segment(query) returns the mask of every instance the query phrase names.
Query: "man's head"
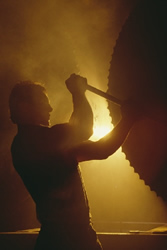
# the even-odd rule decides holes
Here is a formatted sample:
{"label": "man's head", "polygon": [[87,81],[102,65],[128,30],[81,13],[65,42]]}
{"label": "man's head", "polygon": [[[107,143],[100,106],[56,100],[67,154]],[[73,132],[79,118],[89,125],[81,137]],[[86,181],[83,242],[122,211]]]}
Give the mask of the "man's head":
{"label": "man's head", "polygon": [[47,126],[49,125],[50,115],[50,113],[52,110],[46,91],[46,89],[39,83],[34,82],[30,81],[24,81],[15,85],[11,92],[9,100],[9,103],[11,119],[14,122],[12,123],[21,124],[46,125]]}

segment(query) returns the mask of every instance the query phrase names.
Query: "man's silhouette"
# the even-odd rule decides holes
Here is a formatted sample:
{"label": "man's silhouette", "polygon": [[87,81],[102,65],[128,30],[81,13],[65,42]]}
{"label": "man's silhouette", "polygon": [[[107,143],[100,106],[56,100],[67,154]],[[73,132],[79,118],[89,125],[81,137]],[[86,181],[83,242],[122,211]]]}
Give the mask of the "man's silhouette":
{"label": "man's silhouette", "polygon": [[[87,79],[73,73],[66,82],[67,89],[72,93],[74,109],[70,119],[69,123],[55,125],[51,127],[49,125],[50,113],[52,110],[45,88],[40,84],[28,81],[17,84],[12,90],[9,101],[11,116],[11,120],[18,125],[18,131],[12,143],[11,149],[14,167],[21,177],[25,185],[32,197],[36,205],[37,218],[41,224],[41,229],[36,244],[35,249],[92,250],[102,249],[97,237],[96,233],[92,227],[88,201],[82,180],[78,163],[82,161],[97,159],[104,159],[111,155],[122,145],[136,118],[133,111],[128,115],[124,115],[122,120],[118,124],[108,135],[96,142],[88,141],[89,137],[92,135],[93,127],[93,114],[90,106],[85,96],[85,92],[87,87]],[[125,113],[127,113],[125,106]]]}

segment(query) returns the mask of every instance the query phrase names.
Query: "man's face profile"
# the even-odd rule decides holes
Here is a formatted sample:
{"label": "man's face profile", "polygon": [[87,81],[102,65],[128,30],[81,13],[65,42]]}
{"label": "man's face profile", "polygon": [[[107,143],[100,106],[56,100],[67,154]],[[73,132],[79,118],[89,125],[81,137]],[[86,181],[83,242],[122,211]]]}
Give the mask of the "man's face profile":
{"label": "man's face profile", "polygon": [[40,125],[49,126],[50,124],[50,112],[53,110],[50,104],[50,102],[47,93],[45,91],[41,91],[41,89],[36,96],[35,96],[32,104],[31,105],[32,107],[31,112],[33,112],[34,118],[33,118],[35,125]]}
{"label": "man's face profile", "polygon": [[45,89],[42,85],[32,83],[34,82],[23,82],[19,84],[15,85],[15,86],[12,91],[9,99],[11,118],[14,124],[15,123],[19,125],[40,125],[49,126],[50,124],[50,112],[53,110],[50,104],[50,102]]}

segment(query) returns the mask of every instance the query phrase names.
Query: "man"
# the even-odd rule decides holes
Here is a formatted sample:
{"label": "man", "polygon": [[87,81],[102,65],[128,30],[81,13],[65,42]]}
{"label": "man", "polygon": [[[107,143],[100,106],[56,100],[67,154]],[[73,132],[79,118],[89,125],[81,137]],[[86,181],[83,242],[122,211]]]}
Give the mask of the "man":
{"label": "man", "polygon": [[96,142],[87,141],[92,134],[93,122],[93,116],[91,108],[85,96],[85,92],[87,87],[87,79],[73,73],[66,82],[67,89],[71,92],[73,99],[74,110],[70,119],[69,123],[59,124],[49,127],[50,113],[52,110],[45,88],[39,84],[31,82],[23,82],[15,86],[11,93],[9,101],[11,116],[11,120],[18,125],[18,132],[13,141],[11,148],[14,166],[21,177],[36,204],[37,217],[42,226],[36,244],[35,249],[82,250],[97,250],[102,249],[91,223],[89,207],[86,194],[81,177],[78,162],[96,159],[104,159],[115,152],[123,143],[136,118],[134,114],[127,116],[126,114],[116,127],[107,136]]}

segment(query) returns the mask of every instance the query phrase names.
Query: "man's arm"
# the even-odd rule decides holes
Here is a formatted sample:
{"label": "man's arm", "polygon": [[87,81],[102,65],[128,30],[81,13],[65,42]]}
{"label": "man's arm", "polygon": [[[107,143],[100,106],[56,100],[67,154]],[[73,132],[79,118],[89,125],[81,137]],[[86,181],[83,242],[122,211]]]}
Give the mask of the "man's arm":
{"label": "man's arm", "polygon": [[74,155],[78,162],[86,161],[91,160],[99,160],[108,158],[111,155],[118,150],[121,145],[123,144],[127,137],[132,127],[134,122],[132,120],[126,119],[122,119],[111,132],[101,139],[100,140],[95,142],[91,141],[87,141],[82,143],[75,148],[73,150],[72,154]]}
{"label": "man's arm", "polygon": [[142,116],[142,112],[139,106],[134,103],[135,102],[128,101],[123,104],[121,108],[122,114],[122,118],[118,124],[117,124],[113,130],[104,137],[98,141],[95,142],[89,141],[84,142],[79,145],[72,150],[72,153],[77,160],[78,162],[92,160],[105,159],[107,158],[120,148],[119,147],[123,144],[127,137],[136,120],[143,117]]}
{"label": "man's arm", "polygon": [[85,92],[87,88],[87,79],[82,77],[78,75],[72,74],[69,79],[66,80],[66,85],[69,91],[71,92],[73,101],[73,112],[70,119],[69,124],[73,127],[75,131],[75,135],[81,140],[87,140],[92,135],[93,131],[93,113],[90,105],[85,95]]}

